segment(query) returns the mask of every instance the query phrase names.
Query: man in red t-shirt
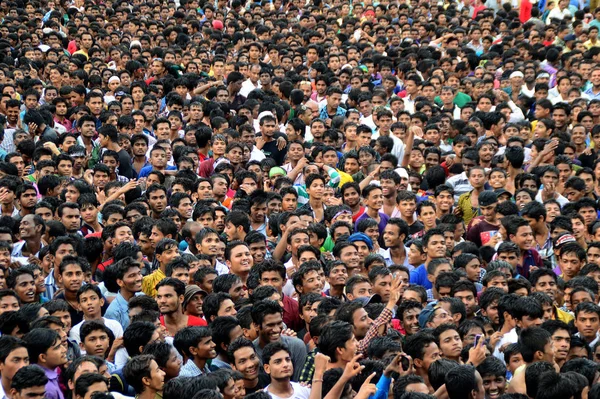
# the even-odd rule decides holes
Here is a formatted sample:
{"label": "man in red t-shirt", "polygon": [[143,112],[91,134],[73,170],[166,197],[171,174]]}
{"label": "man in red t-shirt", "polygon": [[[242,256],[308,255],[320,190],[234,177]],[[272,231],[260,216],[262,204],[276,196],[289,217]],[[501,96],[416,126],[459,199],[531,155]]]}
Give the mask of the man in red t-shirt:
{"label": "man in red t-shirt", "polygon": [[165,327],[170,337],[173,336],[180,330],[189,326],[207,326],[207,322],[203,319],[193,316],[184,314],[182,310],[182,305],[184,301],[186,290],[185,284],[176,278],[168,277],[161,281],[156,285],[157,293],[156,299],[161,313],[160,320],[161,324]]}

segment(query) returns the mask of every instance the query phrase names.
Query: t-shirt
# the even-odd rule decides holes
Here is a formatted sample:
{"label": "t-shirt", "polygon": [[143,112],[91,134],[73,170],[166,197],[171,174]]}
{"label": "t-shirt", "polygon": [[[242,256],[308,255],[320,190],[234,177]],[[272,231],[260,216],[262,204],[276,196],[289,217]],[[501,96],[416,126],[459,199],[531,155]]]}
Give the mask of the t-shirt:
{"label": "t-shirt", "polygon": [[130,179],[137,178],[137,173],[133,168],[131,162],[131,158],[129,154],[123,149],[118,152],[119,160],[119,174],[126,177]]}
{"label": "t-shirt", "polygon": [[482,219],[479,223],[469,229],[466,236],[466,239],[474,243],[479,247],[488,243],[493,236],[498,233],[499,225],[494,225],[489,223]]}
{"label": "t-shirt", "polygon": [[279,150],[277,146],[277,140],[273,140],[268,142],[263,145],[262,151],[266,157],[269,157],[275,160],[277,165],[283,165],[284,163],[287,152],[287,147],[283,148],[283,150]]}
{"label": "t-shirt", "polygon": [[308,399],[310,395],[310,389],[299,384],[295,382],[289,382],[292,386],[293,390],[293,395],[286,397],[280,397],[275,395],[268,391],[269,385],[263,390],[266,392],[274,399]]}
{"label": "t-shirt", "polygon": [[[188,316],[188,320],[187,327],[194,326],[200,326],[202,327],[207,326],[207,322],[205,320],[195,316],[189,315]],[[162,314],[160,317],[160,321],[161,325],[166,327],[165,324],[164,316]]]}
{"label": "t-shirt", "polygon": [[[387,225],[389,218],[386,213],[380,212],[379,213],[380,220],[378,224],[379,233],[382,235],[386,225]],[[355,224],[355,230],[357,230],[357,226],[360,221],[366,219],[371,218],[366,212],[364,213],[357,218]]]}
{"label": "t-shirt", "polygon": [[432,284],[427,278],[427,272],[426,265],[424,264],[418,267],[410,272],[410,284],[416,284],[422,286],[427,290],[432,288]]}
{"label": "t-shirt", "polygon": [[[307,354],[306,346],[302,340],[298,338],[294,337],[286,336],[282,335],[279,340],[289,348],[294,369],[294,375],[291,379],[295,381],[298,381],[306,360]],[[259,344],[259,340],[258,338],[253,341],[254,346],[259,358],[262,358],[262,349]]]}

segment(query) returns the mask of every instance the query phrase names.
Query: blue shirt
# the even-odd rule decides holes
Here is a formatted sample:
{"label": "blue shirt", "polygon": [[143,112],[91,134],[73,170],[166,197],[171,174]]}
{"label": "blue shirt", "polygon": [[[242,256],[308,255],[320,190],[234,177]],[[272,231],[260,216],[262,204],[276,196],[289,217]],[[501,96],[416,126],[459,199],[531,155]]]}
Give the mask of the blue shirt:
{"label": "blue shirt", "polygon": [[431,283],[427,278],[427,270],[425,264],[418,267],[410,273],[410,284],[416,284],[422,286],[426,289],[432,289],[433,287]]}
{"label": "blue shirt", "polygon": [[[118,321],[122,325],[123,329],[126,329],[130,323],[128,311],[128,303],[121,294],[120,291],[115,298],[108,307],[104,317]],[[141,293],[136,293],[135,296],[142,295]]]}
{"label": "blue shirt", "polygon": [[195,377],[203,374],[207,374],[211,372],[209,368],[206,364],[203,370],[202,370],[197,367],[194,362],[193,359],[189,359],[184,366],[181,367],[180,372],[178,377]]}
{"label": "blue shirt", "polygon": [[[146,166],[141,169],[139,175],[138,173],[138,178],[147,177],[153,170],[153,166],[151,165],[147,166]],[[168,166],[167,165],[166,170],[176,170],[178,169],[174,166]]]}

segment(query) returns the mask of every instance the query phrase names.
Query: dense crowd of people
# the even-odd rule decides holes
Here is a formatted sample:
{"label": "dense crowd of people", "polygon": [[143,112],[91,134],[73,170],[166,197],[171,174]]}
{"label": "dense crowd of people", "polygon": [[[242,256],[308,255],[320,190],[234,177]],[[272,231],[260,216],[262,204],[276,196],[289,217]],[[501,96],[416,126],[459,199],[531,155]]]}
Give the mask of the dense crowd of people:
{"label": "dense crowd of people", "polygon": [[472,0],[349,2],[345,0],[215,0],[134,1],[0,0],[0,399],[487,399],[600,399],[600,4],[595,0]]}

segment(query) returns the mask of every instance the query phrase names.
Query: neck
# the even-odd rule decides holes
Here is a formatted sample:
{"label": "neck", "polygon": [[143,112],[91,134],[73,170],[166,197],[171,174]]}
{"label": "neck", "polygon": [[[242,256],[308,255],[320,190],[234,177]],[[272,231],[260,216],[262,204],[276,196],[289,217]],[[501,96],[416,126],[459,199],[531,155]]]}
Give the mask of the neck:
{"label": "neck", "polygon": [[135,155],[134,159],[134,163],[135,162],[145,163],[146,162],[146,158],[145,154],[141,154],[143,155]]}
{"label": "neck", "polygon": [[379,216],[379,211],[375,209],[368,207],[367,206],[365,213],[369,216],[375,219],[377,219]]}
{"label": "neck", "polygon": [[67,301],[70,302],[77,302],[77,294],[76,292],[72,292],[65,289],[64,291],[64,295]]}
{"label": "neck", "polygon": [[322,204],[322,199],[310,198],[309,197],[309,202],[314,211],[315,208],[321,209],[323,205]]}
{"label": "neck", "polygon": [[269,387],[269,391],[280,392],[288,392],[293,391],[293,389],[290,383],[290,379],[289,378],[285,379],[278,379],[272,378]]}
{"label": "neck", "polygon": [[331,297],[342,297],[344,292],[344,285],[332,285],[331,284],[329,293]]}
{"label": "neck", "polygon": [[129,302],[129,300],[135,296],[135,293],[123,288],[120,291],[122,297],[128,302]]}
{"label": "neck", "polygon": [[173,324],[177,325],[181,322],[183,318],[188,317],[185,315],[179,309],[171,313],[166,314],[162,315],[164,316],[165,324]]}
{"label": "neck", "polygon": [[396,203],[395,199],[395,195],[388,197],[384,197],[384,205],[387,206],[391,206],[395,207]]}
{"label": "neck", "polygon": [[9,394],[11,386],[11,380],[4,376],[3,377],[2,375],[1,380],[2,387],[7,397],[9,397]]}
{"label": "neck", "polygon": [[406,253],[404,245],[400,244],[399,246],[395,247],[390,247],[390,253],[392,257],[392,258],[405,257]]}
{"label": "neck", "polygon": [[154,390],[149,388],[150,387],[146,387],[143,392],[137,395],[137,398],[140,399],[154,399],[157,392],[157,391]]}
{"label": "neck", "polygon": [[203,370],[206,364],[207,359],[202,358],[198,358],[194,357],[193,360],[194,364],[201,370]]}
{"label": "neck", "polygon": [[81,135],[82,142],[86,145],[88,145],[92,144],[92,137],[85,136]]}
{"label": "neck", "polygon": [[102,318],[101,313],[99,313],[95,315],[89,314],[91,315],[85,315],[85,312],[84,315],[84,320],[86,321],[97,320],[101,320]]}
{"label": "neck", "polygon": [[41,237],[32,237],[25,240],[27,248],[32,255],[37,253],[40,251],[41,247]]}

